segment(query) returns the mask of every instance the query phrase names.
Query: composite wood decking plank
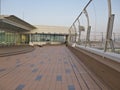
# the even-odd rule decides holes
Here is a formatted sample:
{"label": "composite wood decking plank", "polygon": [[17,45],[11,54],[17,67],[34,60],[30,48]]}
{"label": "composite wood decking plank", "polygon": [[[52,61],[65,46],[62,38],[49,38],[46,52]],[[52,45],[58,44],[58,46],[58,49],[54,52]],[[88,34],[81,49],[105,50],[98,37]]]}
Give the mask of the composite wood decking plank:
{"label": "composite wood decking plank", "polygon": [[[106,85],[105,84],[105,83],[99,80],[98,79],[94,74],[95,73],[92,73],[89,69],[88,71],[88,67],[87,69],[84,64],[75,56],[74,57],[78,60],[75,60],[73,61],[77,63],[75,64],[80,64],[79,67],[84,67],[82,68],[86,70],[83,70],[88,73],[88,74],[91,78],[91,80],[92,78],[94,82],[103,90],[110,90],[110,88]],[[79,62],[80,63],[78,63],[78,62]],[[80,72],[81,72],[81,71],[80,70]]]}
{"label": "composite wood decking plank", "polygon": [[[24,66],[26,66],[28,65],[28,69],[29,69],[29,67],[31,68],[30,70],[30,73],[29,74],[27,74],[26,79],[25,79],[22,82],[26,83],[27,85],[29,85],[30,80],[33,78],[33,80],[32,81],[35,79],[33,77],[34,77],[33,75],[35,72],[32,72],[32,67],[30,67],[30,63]],[[33,68],[37,68],[37,66]],[[32,76],[30,76],[31,74]],[[30,78],[29,77],[30,77]],[[27,83],[26,83],[27,82]]]}
{"label": "composite wood decking plank", "polygon": [[[85,72],[85,70],[81,70],[82,67],[79,67],[74,63],[74,65],[75,66],[74,69],[76,69],[77,74],[80,74],[83,80],[83,81],[87,86],[90,89],[92,87],[92,83],[94,83],[94,86],[96,86],[96,84],[93,81],[89,80],[90,79],[89,76],[86,76],[88,74]],[[89,84],[87,81],[91,81]],[[86,81],[86,77],[88,80]],[[78,68],[80,68],[79,70]],[[98,87],[97,90],[98,90]],[[74,60],[75,61],[75,60]],[[91,86],[91,87],[90,86]],[[93,88],[92,89],[93,89]]]}
{"label": "composite wood decking plank", "polygon": [[56,78],[55,79],[56,75],[55,73],[51,78],[50,86],[48,90],[55,90],[55,86]]}
{"label": "composite wood decking plank", "polygon": [[[71,79],[72,73],[67,73],[66,73],[67,85],[68,90],[70,89],[68,88],[70,85],[74,85],[72,78]],[[72,72],[72,68],[70,62],[69,63],[69,58],[66,59],[68,63],[67,64],[68,65],[65,65],[66,70],[68,67],[71,71]],[[65,64],[67,63],[63,63]]]}
{"label": "composite wood decking plank", "polygon": [[[93,84],[92,86],[94,86],[94,88],[99,88],[100,89],[101,87],[98,86],[96,83],[96,82],[94,82],[94,80],[92,78],[87,78],[90,79],[90,80],[87,81],[91,81],[90,84],[87,85]],[[74,63],[77,65],[79,64],[77,61],[77,60],[73,60]],[[79,66],[76,66],[82,69],[85,69],[80,65]],[[84,73],[85,75],[87,75],[88,77],[90,77],[89,75]],[[72,55],[72,59],[74,59],[73,55]],[[80,69],[78,69],[80,73],[81,71]],[[78,58],[76,57],[76,59]],[[86,72],[86,70],[84,70]],[[82,70],[83,71],[83,70]]]}
{"label": "composite wood decking plank", "polygon": [[[25,84],[26,87],[25,80],[26,82],[31,75],[31,70],[27,64],[23,65],[25,66],[20,67],[20,71],[21,71],[23,72],[18,72],[19,75],[17,75],[19,79],[14,82],[16,84],[13,84],[14,86],[22,84]],[[15,86],[14,90],[16,88]],[[25,71],[22,71],[23,70]]]}
{"label": "composite wood decking plank", "polygon": [[[16,75],[17,76],[16,79],[14,79],[12,80],[10,79],[10,82],[11,84],[10,83],[8,89],[14,90],[15,88],[18,87],[18,85],[22,84],[22,83],[20,83],[22,79],[24,79],[25,78],[26,74],[24,73],[22,74],[22,73],[19,73],[20,72],[16,73]],[[24,71],[24,68],[23,71]],[[21,79],[21,78],[23,78]],[[13,86],[13,85],[15,85]]]}
{"label": "composite wood decking plank", "polygon": [[88,76],[90,75],[86,74],[83,73],[82,75],[86,82],[89,88],[89,89],[94,90],[101,90],[100,86],[99,88],[98,85]]}
{"label": "composite wood decking plank", "polygon": [[[50,77],[49,88],[48,90],[54,90],[55,88],[55,82],[54,84],[55,80],[56,73],[54,73],[55,67],[56,69],[55,64],[51,64],[53,65],[53,67],[51,71]],[[54,60],[54,62],[55,62],[55,61]]]}
{"label": "composite wood decking plank", "polygon": [[[45,72],[43,74],[43,79],[45,79],[41,81],[42,83],[41,90],[45,89],[46,90],[49,88],[50,77],[49,76],[49,70],[48,72],[50,65],[51,64],[46,62],[47,64],[47,66]],[[38,84],[39,84],[39,83],[38,82]],[[38,86],[37,85],[37,87],[38,87]]]}
{"label": "composite wood decking plank", "polygon": [[[94,80],[97,84],[102,90],[110,90],[110,88],[108,88],[108,87],[104,82],[99,80],[96,76],[96,75],[93,74],[95,73],[92,73],[83,65],[87,72],[88,72],[92,79],[94,79]],[[82,64],[82,63],[81,62],[81,64]],[[107,87],[106,88],[106,86],[107,86]]]}
{"label": "composite wood decking plank", "polygon": [[[99,88],[100,86],[102,90],[109,90],[109,88],[96,78],[94,74],[93,74],[80,62],[78,62],[78,61],[74,55],[64,46],[46,46],[41,48],[36,47],[36,48],[37,49],[32,52],[24,54],[17,55],[6,57],[2,57],[2,59],[0,61],[0,65],[1,67],[6,69],[6,73],[11,70],[9,73],[4,76],[0,78],[0,87],[4,90],[15,90],[16,88],[24,90],[82,90],[88,90],[88,85],[91,90],[97,90],[101,89]],[[34,80],[37,78],[38,77],[38,80]],[[38,76],[42,75],[42,77],[40,77]],[[12,71],[12,68],[13,69],[15,70]],[[18,66],[18,67],[15,66],[18,65]],[[17,68],[15,69],[14,69],[15,67]],[[21,66],[19,66],[20,65],[21,63]],[[0,76],[2,75],[1,73]],[[7,85],[8,87],[5,86]]]}
{"label": "composite wood decking plank", "polygon": [[[77,68],[76,64],[73,63],[74,60],[73,59],[72,61],[73,57],[71,57],[71,53],[69,52],[68,51],[69,50],[65,50],[68,52],[65,53],[68,53],[69,57],[68,55],[69,59],[69,60],[71,64],[73,70],[76,75],[76,77],[78,81],[81,86],[81,89],[85,90],[89,90],[88,86],[84,79],[79,72],[78,68]],[[80,70],[82,69],[80,68],[79,68]],[[84,71],[83,69],[82,72]]]}
{"label": "composite wood decking plank", "polygon": [[[31,89],[34,86],[34,84],[30,84],[33,83],[33,81],[35,81],[35,78],[39,73],[41,71],[39,69],[40,67],[37,66],[36,63],[34,63],[35,67],[30,67],[31,63],[28,62],[29,64],[28,64],[28,68],[31,68],[31,70],[30,73],[28,73],[28,77],[26,77],[26,80],[23,81],[24,83],[26,83],[27,86],[25,87],[26,90],[29,90],[29,87],[28,86],[31,85]],[[36,69],[37,67],[38,71],[35,72],[32,72],[33,69]],[[32,75],[30,76],[30,75]],[[30,82],[32,82],[30,83]],[[36,82],[35,82],[36,83]]]}
{"label": "composite wood decking plank", "polygon": [[[7,79],[6,84],[8,83],[9,84],[9,83],[13,83],[13,81],[16,81],[16,79],[18,79],[17,75],[15,75],[19,73],[19,70],[17,69],[14,72],[9,73],[9,75],[6,75],[7,77],[5,78],[5,81]],[[14,72],[15,72],[15,73]],[[2,79],[2,78],[1,79]]]}
{"label": "composite wood decking plank", "polygon": [[[38,76],[36,78],[38,78],[38,80],[37,79],[34,80],[34,82],[36,82],[36,84],[35,85],[32,85],[34,88],[33,90],[35,90],[39,82],[41,82],[41,79],[43,79],[45,76],[44,73],[47,67],[47,64],[46,67],[45,67],[42,65],[42,70],[40,72],[38,72]],[[31,86],[30,86],[31,89]],[[40,77],[40,78],[39,78]],[[32,90],[32,89],[31,90]]]}
{"label": "composite wood decking plank", "polygon": [[68,81],[66,77],[67,77],[67,73],[65,72],[66,68],[70,68],[67,66],[66,65],[64,62],[68,60],[64,58],[66,57],[62,58],[65,59],[63,61],[62,68],[63,66],[62,77],[62,86],[61,84],[62,89],[60,90],[68,90]]}

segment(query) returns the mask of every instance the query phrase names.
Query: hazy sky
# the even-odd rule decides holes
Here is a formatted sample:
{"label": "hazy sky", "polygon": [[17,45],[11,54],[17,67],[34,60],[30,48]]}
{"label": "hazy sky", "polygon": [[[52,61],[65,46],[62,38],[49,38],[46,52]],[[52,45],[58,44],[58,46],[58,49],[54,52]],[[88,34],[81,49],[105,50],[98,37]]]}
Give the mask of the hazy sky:
{"label": "hazy sky", "polygon": [[[66,26],[70,26],[82,10],[84,5],[90,0],[1,0],[2,2],[2,14],[9,15],[15,15],[20,18],[21,18],[34,25],[49,25]],[[88,10],[90,18],[90,22],[94,30],[95,29],[104,30],[105,26],[107,22],[107,0],[93,0],[93,1],[90,5],[87,10]],[[120,0],[110,0],[112,1],[113,11],[116,15],[115,26],[115,30],[120,30]],[[86,24],[86,20],[83,15],[83,18],[80,19],[82,25]]]}
{"label": "hazy sky", "polygon": [[13,14],[21,18],[23,18],[27,21],[33,24],[37,24],[50,25],[63,25],[67,26],[71,25],[73,21],[78,15],[81,11],[82,7],[80,6],[85,4],[87,0],[86,1],[82,0],[2,0],[2,14]]}

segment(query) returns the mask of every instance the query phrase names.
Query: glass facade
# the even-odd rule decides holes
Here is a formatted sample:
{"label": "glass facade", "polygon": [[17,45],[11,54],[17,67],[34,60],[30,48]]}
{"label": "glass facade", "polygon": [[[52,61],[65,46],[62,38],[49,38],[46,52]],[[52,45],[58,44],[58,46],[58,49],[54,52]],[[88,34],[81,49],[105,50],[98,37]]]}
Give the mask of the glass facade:
{"label": "glass facade", "polygon": [[43,33],[39,34],[31,34],[31,42],[63,42],[64,43],[66,39],[66,36],[65,35],[53,34],[46,34]]}
{"label": "glass facade", "polygon": [[[25,34],[14,32],[9,32],[4,30],[0,30],[0,46],[5,46],[14,45],[18,45],[29,44],[29,38],[30,40],[29,35],[30,34]],[[49,42],[47,43],[52,42],[59,42],[64,43],[66,40],[66,35],[56,34],[48,34],[41,33],[37,34],[31,34],[31,42]]]}
{"label": "glass facade", "polygon": [[14,32],[10,32],[2,30],[0,30],[0,45],[14,45],[27,44],[29,43],[29,35],[25,34],[16,33]]}

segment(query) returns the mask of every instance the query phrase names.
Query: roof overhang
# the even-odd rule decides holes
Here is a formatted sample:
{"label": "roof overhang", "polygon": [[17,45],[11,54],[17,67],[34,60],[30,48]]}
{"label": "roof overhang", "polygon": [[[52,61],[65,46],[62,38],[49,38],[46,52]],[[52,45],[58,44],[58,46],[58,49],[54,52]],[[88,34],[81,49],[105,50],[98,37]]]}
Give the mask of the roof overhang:
{"label": "roof overhang", "polygon": [[2,16],[4,15],[0,16],[0,28],[6,30],[11,30],[19,32],[17,31],[21,32],[25,31],[24,32],[32,30],[36,28],[37,27],[35,27],[32,25],[31,25],[28,23],[24,21],[13,15],[7,16]]}
{"label": "roof overhang", "polygon": [[64,35],[68,35],[69,34],[68,29],[68,27],[62,26],[55,26],[41,25],[35,25],[36,27],[36,29],[32,30],[29,32],[27,33],[36,34],[34,33],[47,34],[53,34]]}

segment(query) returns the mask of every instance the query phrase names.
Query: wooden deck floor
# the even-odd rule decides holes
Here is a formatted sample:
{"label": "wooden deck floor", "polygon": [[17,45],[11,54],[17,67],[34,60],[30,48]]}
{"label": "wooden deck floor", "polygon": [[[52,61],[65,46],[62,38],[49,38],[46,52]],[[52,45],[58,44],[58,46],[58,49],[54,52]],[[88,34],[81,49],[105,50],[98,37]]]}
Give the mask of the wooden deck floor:
{"label": "wooden deck floor", "polygon": [[78,59],[78,58],[73,55],[65,46],[45,46],[45,47],[38,48],[37,46],[35,51],[29,53],[11,56],[5,57],[0,57],[0,90],[110,90],[108,86],[107,86],[102,82],[97,79],[94,74],[89,71]]}

